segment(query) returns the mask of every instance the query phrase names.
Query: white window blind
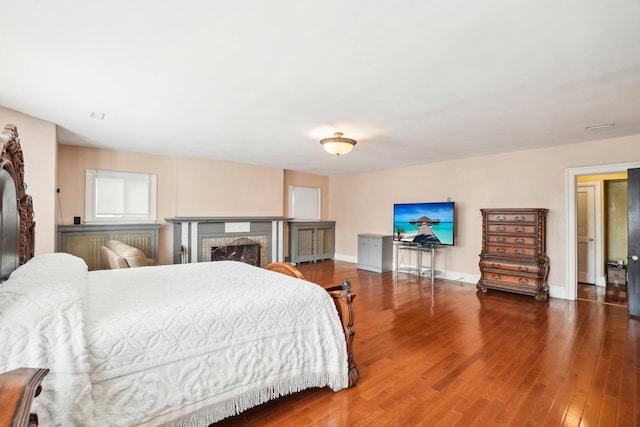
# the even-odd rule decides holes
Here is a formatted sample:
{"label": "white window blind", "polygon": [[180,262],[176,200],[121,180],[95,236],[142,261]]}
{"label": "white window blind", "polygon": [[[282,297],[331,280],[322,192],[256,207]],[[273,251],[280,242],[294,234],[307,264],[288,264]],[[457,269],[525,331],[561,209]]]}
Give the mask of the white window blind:
{"label": "white window blind", "polygon": [[120,172],[97,170],[86,170],[86,220],[103,222],[142,221],[147,222],[156,220],[156,205],[157,179],[156,175],[150,174]]}
{"label": "white window blind", "polygon": [[289,186],[289,216],[295,219],[302,220],[319,220],[321,216],[321,189],[315,187],[293,186]]}

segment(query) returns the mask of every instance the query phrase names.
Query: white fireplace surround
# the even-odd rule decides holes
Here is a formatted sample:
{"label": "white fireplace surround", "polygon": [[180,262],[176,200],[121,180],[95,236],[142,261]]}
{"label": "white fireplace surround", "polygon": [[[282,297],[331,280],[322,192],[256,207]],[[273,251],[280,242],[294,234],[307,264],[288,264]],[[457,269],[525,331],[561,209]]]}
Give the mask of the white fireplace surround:
{"label": "white fireplace surround", "polygon": [[211,260],[208,251],[209,242],[213,239],[223,238],[227,239],[248,238],[259,241],[262,246],[266,244],[267,248],[261,248],[261,265],[263,266],[271,262],[284,262],[284,223],[289,219],[285,217],[174,217],[166,220],[174,225],[174,263],[189,262],[201,262]]}

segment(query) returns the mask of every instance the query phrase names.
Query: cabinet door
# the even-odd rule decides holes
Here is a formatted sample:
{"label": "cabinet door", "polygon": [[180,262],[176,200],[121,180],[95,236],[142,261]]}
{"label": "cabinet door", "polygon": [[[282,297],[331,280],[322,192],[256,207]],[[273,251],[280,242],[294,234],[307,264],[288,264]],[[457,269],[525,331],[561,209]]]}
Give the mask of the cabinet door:
{"label": "cabinet door", "polygon": [[370,239],[369,237],[359,236],[358,239],[358,264],[363,265],[371,265],[371,250]]}
{"label": "cabinet door", "polygon": [[315,246],[315,228],[298,228],[295,237],[297,241],[295,250],[296,262],[300,262],[313,261],[316,253]]}
{"label": "cabinet door", "polygon": [[382,267],[382,238],[371,238],[370,243],[370,265],[377,267]]}
{"label": "cabinet door", "polygon": [[333,256],[333,228],[327,227],[318,227],[315,232],[315,252],[319,257],[319,259],[332,258]]}

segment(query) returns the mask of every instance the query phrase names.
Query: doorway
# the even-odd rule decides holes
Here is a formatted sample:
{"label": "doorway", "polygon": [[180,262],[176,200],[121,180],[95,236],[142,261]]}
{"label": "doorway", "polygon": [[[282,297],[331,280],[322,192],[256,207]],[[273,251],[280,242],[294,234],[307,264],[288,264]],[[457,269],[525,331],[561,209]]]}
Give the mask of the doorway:
{"label": "doorway", "polygon": [[640,168],[640,163],[626,163],[620,164],[593,166],[567,169],[565,172],[566,204],[565,202],[566,223],[567,227],[566,232],[566,236],[565,263],[566,267],[565,274],[566,292],[565,299],[575,300],[578,295],[578,243],[577,229],[578,189],[578,177],[589,175],[603,175],[613,173],[625,172],[629,169],[636,168]]}

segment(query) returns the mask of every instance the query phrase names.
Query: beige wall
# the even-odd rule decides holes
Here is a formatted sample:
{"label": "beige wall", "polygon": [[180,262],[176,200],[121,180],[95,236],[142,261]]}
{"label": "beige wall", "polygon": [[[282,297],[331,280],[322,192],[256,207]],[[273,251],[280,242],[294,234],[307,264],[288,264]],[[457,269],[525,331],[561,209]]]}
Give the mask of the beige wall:
{"label": "beige wall", "polygon": [[28,186],[27,191],[33,198],[36,225],[35,242],[35,254],[52,252],[55,250],[56,228],[55,217],[56,201],[55,197],[56,183],[56,153],[57,147],[56,126],[52,123],[37,119],[6,108],[0,107],[0,127],[4,128],[4,124],[16,124],[24,156],[25,166],[25,181]]}
{"label": "beige wall", "polygon": [[273,168],[199,158],[158,156],[64,145],[60,145],[58,160],[60,166],[58,175],[62,218],[58,212],[57,223],[72,224],[74,215],[84,218],[85,178],[85,169],[97,169],[158,174],[158,218],[161,225],[160,238],[160,263],[165,264],[172,262],[172,227],[163,219],[181,216],[286,216],[288,211],[288,185],[298,185],[322,188],[322,219],[328,219],[329,205],[329,177]]}
{"label": "beige wall", "polygon": [[230,162],[192,158],[161,156],[64,145],[60,145],[58,159],[58,186],[61,190],[58,223],[72,225],[74,216],[85,217],[85,169],[96,169],[157,174],[158,178],[158,221],[160,225],[159,246],[159,262],[164,265],[173,262],[173,229],[164,219],[179,216],[281,216],[283,203],[283,169],[254,166]]}
{"label": "beige wall", "polygon": [[181,157],[177,159],[177,169],[176,176],[179,184],[176,189],[176,216],[282,216],[283,196],[282,190],[284,173],[282,169],[249,165],[245,164],[213,160]]}
{"label": "beige wall", "polygon": [[640,161],[640,134],[630,137],[517,152],[367,173],[334,176],[330,178],[330,217],[336,221],[336,251],[338,257],[349,259],[357,256],[357,233],[392,233],[393,204],[400,202],[417,202],[444,201],[449,197],[456,202],[456,246],[447,250],[447,271],[459,273],[469,279],[477,278],[479,255],[481,248],[481,218],[478,214],[480,208],[513,207],[548,208],[547,225],[547,253],[551,260],[549,285],[564,287],[565,275],[566,216],[565,171],[569,168]]}
{"label": "beige wall", "polygon": [[84,222],[85,216],[85,169],[96,169],[125,172],[134,172],[156,174],[158,178],[158,217],[160,225],[159,242],[159,262],[164,264],[172,262],[172,232],[170,224],[165,222],[164,218],[175,216],[176,178],[176,159],[169,157],[91,148],[65,145],[60,144],[58,151],[58,183],[60,204],[56,219],[58,224],[73,225],[73,216],[80,216]]}
{"label": "beige wall", "polygon": [[283,211],[285,216],[287,216],[290,208],[289,203],[289,186],[299,186],[320,188],[321,196],[321,220],[329,220],[329,177],[318,175],[299,172],[289,170],[285,170],[284,173],[284,188],[283,186],[284,200]]}

